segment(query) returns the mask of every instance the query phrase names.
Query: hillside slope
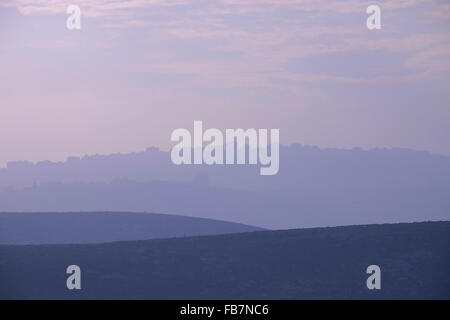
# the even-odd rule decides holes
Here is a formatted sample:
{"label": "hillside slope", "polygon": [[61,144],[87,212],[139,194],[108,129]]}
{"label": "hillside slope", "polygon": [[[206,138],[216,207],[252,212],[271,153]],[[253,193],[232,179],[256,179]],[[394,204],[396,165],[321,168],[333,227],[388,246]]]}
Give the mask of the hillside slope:
{"label": "hillside slope", "polygon": [[0,213],[0,244],[66,244],[89,243],[100,243],[116,241],[141,240],[190,236],[225,234],[255,231],[263,229],[246,225],[216,220],[164,214],[115,212],[91,212],[77,213]]}
{"label": "hillside slope", "polygon": [[[280,231],[267,231],[228,235],[85,245],[0,246],[0,299],[20,298],[105,299],[265,299],[356,299],[403,298],[407,299],[430,298],[450,299],[450,222],[430,222],[422,223],[356,226]],[[66,267],[72,264],[80,265],[82,272],[82,290],[66,290]],[[373,264],[380,265],[382,290],[368,290],[366,286],[366,267]]]}

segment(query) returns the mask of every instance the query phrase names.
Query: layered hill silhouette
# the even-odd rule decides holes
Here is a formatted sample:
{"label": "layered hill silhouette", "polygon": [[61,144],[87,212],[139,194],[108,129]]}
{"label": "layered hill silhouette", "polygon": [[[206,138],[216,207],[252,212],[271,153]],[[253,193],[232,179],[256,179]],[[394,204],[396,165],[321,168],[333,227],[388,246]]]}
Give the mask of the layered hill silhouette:
{"label": "layered hill silhouette", "polygon": [[270,229],[287,229],[295,227],[309,227],[362,224],[406,222],[429,220],[450,220],[450,189],[426,184],[421,188],[407,187],[399,189],[390,185],[378,188],[337,188],[333,190],[316,189],[299,186],[297,192],[280,190],[275,192],[251,191],[218,187],[196,182],[188,183],[166,182],[161,181],[139,182],[121,179],[108,183],[94,183],[48,184],[0,193],[0,211],[11,212],[123,211],[142,212],[156,212],[166,214],[176,214],[235,222]]}
{"label": "layered hill silhouette", "polygon": [[245,225],[208,219],[196,218],[164,214],[116,212],[95,212],[73,213],[0,213],[0,244],[12,244],[16,245],[27,244],[66,244],[89,243],[99,243],[130,240],[144,240],[158,238],[165,238],[236,233],[262,230],[263,229]]}
{"label": "layered hill silhouette", "polygon": [[407,222],[430,220],[450,220],[450,157],[403,149],[345,150],[316,148],[293,145],[280,148],[280,172],[273,176],[259,176],[259,167],[246,165],[222,166],[176,166],[170,161],[170,153],[151,148],[142,153],[88,156],[81,158],[69,158],[66,162],[54,163],[46,161],[35,164],[24,162],[9,163],[7,168],[0,171],[0,211],[14,212],[45,211],[141,211],[184,215],[230,221],[272,229],[382,223]]}
{"label": "layered hill silhouette", "polygon": [[155,181],[190,182],[200,176],[207,176],[211,185],[228,188],[235,188],[256,191],[268,191],[282,189],[295,191],[299,186],[315,189],[334,189],[338,186],[347,187],[381,187],[391,185],[398,187],[419,187],[428,184],[448,186],[450,173],[450,157],[435,155],[426,152],[400,148],[363,150],[358,148],[352,149],[321,148],[294,144],[290,146],[280,146],[280,172],[274,176],[260,176],[258,166],[236,165],[209,166],[205,165],[175,166],[170,159],[170,152],[162,151],[156,148],[149,148],[145,151],[126,154],[98,155],[79,157],[69,157],[65,162],[55,162],[45,161],[34,163],[23,161],[9,162],[6,168],[0,168],[0,190],[20,189],[38,184],[53,183],[91,182],[108,183],[118,179],[127,179],[140,182]]}
{"label": "layered hill silhouette", "polygon": [[[267,231],[225,235],[84,245],[0,246],[0,299],[225,299],[450,299],[450,252],[447,247],[450,242],[450,222],[428,222],[422,223],[356,226],[278,231]],[[81,268],[81,290],[67,290],[66,285],[66,267],[74,264]],[[381,290],[368,290],[366,286],[366,268],[374,264],[381,268]]]}

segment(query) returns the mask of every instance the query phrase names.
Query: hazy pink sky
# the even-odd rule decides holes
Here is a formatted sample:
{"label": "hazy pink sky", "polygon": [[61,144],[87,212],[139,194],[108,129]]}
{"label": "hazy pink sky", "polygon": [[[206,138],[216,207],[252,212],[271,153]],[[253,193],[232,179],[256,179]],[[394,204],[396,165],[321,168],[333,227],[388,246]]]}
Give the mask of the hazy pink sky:
{"label": "hazy pink sky", "polygon": [[[61,160],[72,155],[141,151],[152,145],[167,149],[171,146],[170,133],[178,127],[192,128],[193,120],[203,120],[205,127],[230,128],[280,128],[281,142],[344,148],[403,147],[450,155],[450,5],[448,1],[426,0],[390,0],[377,2],[382,8],[382,30],[367,31],[365,9],[372,1],[348,0],[135,0],[131,1],[83,0],[1,0],[0,8],[0,167],[13,160]],[[66,9],[69,4],[78,4],[82,11],[82,29],[77,31],[66,30]]]}

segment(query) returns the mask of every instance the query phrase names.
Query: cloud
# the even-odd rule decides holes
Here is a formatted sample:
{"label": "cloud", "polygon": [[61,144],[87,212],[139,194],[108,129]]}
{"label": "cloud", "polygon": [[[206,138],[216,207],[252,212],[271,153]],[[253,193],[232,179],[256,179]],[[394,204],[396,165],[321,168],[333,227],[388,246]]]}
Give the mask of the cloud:
{"label": "cloud", "polygon": [[450,45],[446,45],[444,46],[437,46],[429,48],[414,55],[407,59],[405,63],[405,67],[413,69],[419,69],[429,74],[432,73],[450,73]]}
{"label": "cloud", "polygon": [[[252,12],[259,12],[276,8],[285,8],[308,12],[321,11],[344,13],[360,12],[370,4],[364,0],[342,0],[338,1],[322,0],[210,0],[206,1],[202,0],[78,0],[74,3],[81,7],[88,17],[92,17],[113,14],[116,10],[137,9],[142,9],[156,7],[185,6],[189,5],[193,6],[200,5],[207,8],[207,12],[203,9],[197,10],[197,14],[203,12],[211,15],[236,14],[240,14]],[[69,4],[67,0],[4,0],[1,6],[8,7],[15,7],[23,14],[58,14],[64,12]],[[384,10],[392,10],[408,8],[430,2],[430,0],[388,0],[380,2]],[[448,5],[442,4],[444,8]]]}
{"label": "cloud", "polygon": [[5,0],[0,6],[17,8],[19,12],[25,15],[36,14],[60,14],[65,12],[69,4],[75,4],[79,6],[86,17],[92,17],[112,15],[116,14],[119,10],[138,9],[142,9],[160,6],[174,6],[187,4],[188,0],[132,0],[128,1],[120,0],[78,0],[74,3],[70,3],[66,0]]}
{"label": "cloud", "polygon": [[[401,53],[403,57],[402,66],[412,81],[425,74],[448,72],[448,68],[441,68],[432,60],[450,60],[449,52],[445,50],[450,44],[450,36],[447,30],[430,25],[422,28],[415,27],[414,19],[434,15],[445,20],[450,8],[448,4],[432,0],[387,0],[378,2],[382,9],[383,27],[380,31],[370,32],[365,28],[366,8],[371,2],[364,0],[132,0],[128,1],[114,0],[78,0],[83,15],[94,20],[101,27],[125,33],[140,29],[143,38],[134,39],[152,47],[161,48],[161,43],[170,43],[171,47],[180,48],[178,52],[159,51],[157,55],[171,57],[165,60],[139,61],[141,69],[158,74],[170,74],[189,75],[197,82],[203,81],[206,86],[213,84],[227,86],[234,85],[265,86],[274,85],[273,79],[285,79],[292,82],[310,82],[325,81],[342,83],[392,81],[396,79],[389,75],[353,79],[351,75],[338,76],[293,72],[286,68],[290,61],[318,55],[325,55],[334,60],[333,54],[345,53],[349,55],[362,51],[377,51],[394,54]],[[63,0],[6,0],[0,5],[17,8],[24,15],[64,14],[69,1]],[[199,50],[197,56],[186,58],[183,50]],[[409,17],[409,29],[400,18]],[[404,82],[408,77],[402,74],[396,78]],[[110,41],[111,37],[105,37],[97,42]],[[52,43],[44,40],[47,47]],[[55,46],[62,45],[55,40]]]}

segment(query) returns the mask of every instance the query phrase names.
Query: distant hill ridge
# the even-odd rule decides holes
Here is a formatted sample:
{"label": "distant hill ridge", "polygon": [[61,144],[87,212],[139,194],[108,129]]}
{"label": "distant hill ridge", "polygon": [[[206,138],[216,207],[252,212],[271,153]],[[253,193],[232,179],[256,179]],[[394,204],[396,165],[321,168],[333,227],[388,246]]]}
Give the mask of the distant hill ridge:
{"label": "distant hill ridge", "polygon": [[245,165],[221,166],[175,166],[170,159],[170,153],[151,148],[139,153],[73,158],[61,163],[43,162],[37,164],[25,163],[10,164],[7,169],[0,169],[0,211],[9,212],[116,211],[172,213],[183,215],[229,221],[273,229],[402,222],[450,220],[450,158],[407,149],[339,150],[292,145],[280,147],[280,172],[273,176],[260,176],[258,167]]}
{"label": "distant hill ridge", "polygon": [[125,154],[95,155],[80,157],[69,157],[66,161],[60,162],[42,161],[35,164],[27,161],[8,162],[7,168],[0,168],[0,191],[12,188],[22,188],[44,183],[101,182],[108,183],[116,179],[128,179],[138,181],[149,181],[154,180],[188,182],[193,180],[200,175],[207,175],[211,183],[218,186],[262,191],[281,188],[290,189],[303,182],[312,188],[333,187],[344,182],[347,186],[357,186],[362,182],[367,185],[375,187],[385,183],[407,183],[421,186],[420,178],[435,183],[449,182],[445,178],[450,175],[450,157],[431,154],[427,152],[400,148],[363,150],[358,148],[346,149],[321,148],[294,144],[290,146],[280,146],[280,171],[275,177],[259,177],[258,168],[243,165],[225,166],[177,166],[172,163],[169,152],[152,147],[144,151]]}

